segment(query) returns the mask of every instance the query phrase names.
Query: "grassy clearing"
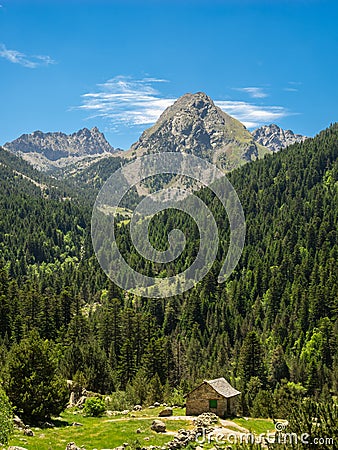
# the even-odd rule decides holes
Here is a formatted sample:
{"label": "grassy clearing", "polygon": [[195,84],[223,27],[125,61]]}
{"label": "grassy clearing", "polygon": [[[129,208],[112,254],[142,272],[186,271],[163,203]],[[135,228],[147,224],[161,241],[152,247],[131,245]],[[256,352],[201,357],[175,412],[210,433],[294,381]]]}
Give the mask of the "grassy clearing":
{"label": "grassy clearing", "polygon": [[251,432],[258,435],[262,433],[275,432],[274,422],[270,419],[248,418],[249,419],[241,418],[236,418],[232,421],[242,427],[247,429]]}
{"label": "grassy clearing", "polygon": [[[193,427],[191,420],[168,418],[161,418],[166,424],[168,433],[155,433],[150,428],[153,420],[157,418],[162,407],[151,409],[147,408],[141,411],[131,411],[128,415],[119,414],[109,417],[105,416],[97,418],[86,417],[79,411],[68,410],[63,413],[60,418],[53,420],[57,427],[50,429],[33,428],[35,437],[25,437],[22,432],[17,431],[8,445],[25,447],[29,450],[65,450],[66,444],[73,441],[79,446],[83,446],[88,450],[110,449],[126,443],[133,444],[138,443],[142,446],[161,446],[173,439],[172,433],[182,428],[189,429]],[[234,426],[226,427],[231,430],[236,431],[235,424],[257,435],[274,431],[274,425],[271,419],[237,418],[233,420]],[[185,408],[174,408],[174,416],[185,416]],[[80,422],[83,426],[71,426],[75,422]],[[139,428],[142,433],[136,433]]]}
{"label": "grassy clearing", "polygon": [[[99,418],[85,417],[79,413],[75,415],[73,412],[67,411],[61,415],[61,420],[53,421],[58,425],[54,428],[50,429],[41,429],[33,428],[35,435],[34,437],[24,437],[22,432],[16,432],[9,444],[25,447],[29,450],[65,450],[66,444],[73,441],[79,446],[84,446],[86,450],[114,448],[121,445],[127,441],[130,445],[136,441],[145,446],[154,445],[163,445],[174,437],[170,434],[159,434],[150,430],[151,423],[158,415],[160,408],[153,410],[147,410],[139,412],[133,412],[128,415],[120,415],[109,418],[105,416]],[[191,422],[184,420],[177,420],[169,418],[163,418],[169,432],[173,432],[183,428],[191,428]],[[81,427],[71,426],[74,421],[84,424]],[[175,411],[175,415],[181,415],[182,409]],[[139,428],[141,429],[140,435],[135,431]]]}

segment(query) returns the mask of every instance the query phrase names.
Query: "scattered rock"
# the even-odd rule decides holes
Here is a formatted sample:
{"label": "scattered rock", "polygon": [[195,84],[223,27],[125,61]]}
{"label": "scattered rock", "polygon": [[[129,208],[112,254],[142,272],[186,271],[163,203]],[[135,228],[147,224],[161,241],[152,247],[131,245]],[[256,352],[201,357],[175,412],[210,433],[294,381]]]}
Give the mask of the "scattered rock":
{"label": "scattered rock", "polygon": [[159,416],[160,417],[168,417],[173,415],[173,409],[169,407],[165,408],[164,410],[160,411]]}
{"label": "scattered rock", "polygon": [[133,409],[135,411],[142,411],[142,406],[140,405],[135,405]]}
{"label": "scattered rock", "polygon": [[158,402],[156,402],[152,405],[155,407],[159,407],[162,405]]}
{"label": "scattered rock", "polygon": [[131,411],[128,410],[124,410],[120,413],[124,415],[130,414],[128,413]]}
{"label": "scattered rock", "polygon": [[197,418],[193,420],[194,425],[197,427],[207,427],[213,424],[218,422],[218,417],[213,413],[208,412],[200,415]]}
{"label": "scattered rock", "polygon": [[79,447],[73,442],[69,442],[71,443],[68,443],[65,450],[85,450],[84,447]]}
{"label": "scattered rock", "polygon": [[141,434],[142,431],[139,427],[136,431],[137,434]]}
{"label": "scattered rock", "polygon": [[79,422],[74,422],[73,421],[72,426],[76,427],[80,427],[84,425],[83,424]]}
{"label": "scattered rock", "polygon": [[151,426],[151,429],[156,432],[158,433],[161,432],[166,432],[166,427],[165,423],[159,420],[154,420]]}
{"label": "scattered rock", "polygon": [[22,447],[16,446],[11,446],[7,448],[9,449],[7,450],[27,450],[27,449]]}
{"label": "scattered rock", "polygon": [[156,406],[153,405],[149,406],[148,410],[149,409],[154,409],[155,407]]}
{"label": "scattered rock", "polygon": [[24,430],[24,434],[25,436],[29,436],[33,437],[34,436],[34,432],[29,428],[27,426]]}

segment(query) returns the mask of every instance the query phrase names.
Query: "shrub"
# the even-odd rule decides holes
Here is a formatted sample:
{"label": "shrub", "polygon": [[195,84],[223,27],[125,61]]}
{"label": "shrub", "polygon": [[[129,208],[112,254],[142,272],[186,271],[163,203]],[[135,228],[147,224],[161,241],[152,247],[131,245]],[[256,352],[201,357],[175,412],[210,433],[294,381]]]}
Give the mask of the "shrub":
{"label": "shrub", "polygon": [[8,439],[11,434],[13,430],[13,423],[12,419],[13,413],[11,405],[8,398],[5,393],[0,386],[0,446],[8,444]]}
{"label": "shrub", "polygon": [[7,363],[4,375],[4,389],[17,413],[24,421],[31,424],[46,420],[53,415],[59,415],[66,407],[69,396],[66,381],[60,378],[57,371],[57,363],[54,351],[54,346],[47,340],[41,339],[36,331],[32,331],[29,335],[18,344],[14,344],[8,354]]}
{"label": "shrub", "polygon": [[89,416],[94,416],[96,417],[102,415],[105,411],[105,403],[103,399],[98,397],[92,397],[87,399],[85,403],[84,410],[85,414]]}

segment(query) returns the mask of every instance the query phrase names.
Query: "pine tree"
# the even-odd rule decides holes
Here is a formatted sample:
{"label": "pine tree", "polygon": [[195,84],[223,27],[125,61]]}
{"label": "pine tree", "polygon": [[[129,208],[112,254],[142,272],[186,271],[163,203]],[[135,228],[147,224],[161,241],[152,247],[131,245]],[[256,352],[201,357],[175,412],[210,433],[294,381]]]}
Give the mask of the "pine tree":
{"label": "pine tree", "polygon": [[66,382],[60,378],[57,372],[57,365],[52,345],[49,341],[45,341],[41,339],[36,331],[32,331],[29,335],[18,344],[13,345],[8,355],[7,364],[4,377],[5,379],[4,386],[7,394],[11,402],[22,419],[30,423],[34,423],[48,419],[53,415],[58,415],[66,406],[68,399],[68,392]]}

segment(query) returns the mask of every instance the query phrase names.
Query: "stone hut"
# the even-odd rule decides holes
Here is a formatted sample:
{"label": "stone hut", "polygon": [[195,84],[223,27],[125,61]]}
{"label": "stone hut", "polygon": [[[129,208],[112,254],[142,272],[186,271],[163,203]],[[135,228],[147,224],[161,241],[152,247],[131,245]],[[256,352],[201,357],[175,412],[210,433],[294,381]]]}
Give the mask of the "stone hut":
{"label": "stone hut", "polygon": [[223,378],[219,378],[212,380],[205,380],[186,396],[186,415],[198,415],[207,412],[214,412],[218,417],[223,417],[235,415],[236,411],[236,397],[241,393],[234,388]]}

